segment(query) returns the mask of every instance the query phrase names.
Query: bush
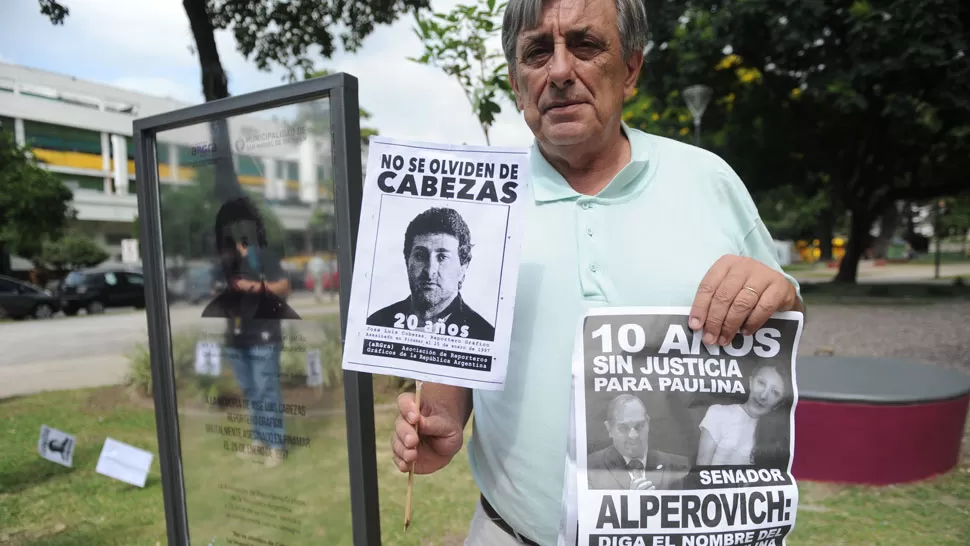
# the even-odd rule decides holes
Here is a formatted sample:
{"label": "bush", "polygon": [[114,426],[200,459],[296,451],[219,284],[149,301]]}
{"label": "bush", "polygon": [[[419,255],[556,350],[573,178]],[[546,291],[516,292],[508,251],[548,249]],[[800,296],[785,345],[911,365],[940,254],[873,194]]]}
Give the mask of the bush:
{"label": "bush", "polygon": [[[204,397],[209,396],[215,397],[232,395],[238,391],[230,372],[224,364],[220,377],[214,377],[195,374],[195,361],[196,345],[200,338],[200,332],[196,329],[175,334],[172,339],[172,356],[176,386],[179,392],[187,391]],[[150,352],[147,344],[140,344],[128,355],[129,369],[125,384],[137,394],[144,397],[152,397],[152,382]]]}
{"label": "bush", "polygon": [[[323,388],[333,391],[343,386],[342,349],[339,315],[324,315],[305,319],[298,329],[296,324],[288,322],[284,328],[284,344],[280,363],[281,385],[284,389],[306,386],[306,350],[319,350],[323,377]],[[223,356],[221,376],[215,377],[195,374],[195,357],[196,345],[201,337],[201,330],[190,330],[174,335],[172,339],[172,355],[178,392],[204,397],[237,396],[239,389],[228,362]],[[130,365],[125,384],[140,397],[152,397],[152,381],[150,355],[147,344],[139,344],[127,356]],[[376,390],[388,389],[398,391],[414,390],[414,380],[392,376],[374,375]]]}

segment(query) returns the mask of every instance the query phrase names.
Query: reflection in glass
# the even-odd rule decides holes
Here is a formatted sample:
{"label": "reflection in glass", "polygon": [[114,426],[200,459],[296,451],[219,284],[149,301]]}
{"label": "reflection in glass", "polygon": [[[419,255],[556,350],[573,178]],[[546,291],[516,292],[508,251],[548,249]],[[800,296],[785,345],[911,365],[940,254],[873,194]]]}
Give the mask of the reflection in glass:
{"label": "reflection in glass", "polygon": [[329,100],[325,99],[165,132],[157,134],[163,239],[179,416],[179,427],[190,536],[193,544],[286,545],[351,543],[347,454],[343,424],[342,396],[333,381],[341,371]]}

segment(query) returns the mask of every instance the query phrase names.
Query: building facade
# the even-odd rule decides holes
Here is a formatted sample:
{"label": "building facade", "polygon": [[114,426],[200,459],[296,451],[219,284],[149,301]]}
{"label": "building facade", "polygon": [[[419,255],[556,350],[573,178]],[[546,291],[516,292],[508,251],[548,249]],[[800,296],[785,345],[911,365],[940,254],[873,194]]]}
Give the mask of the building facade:
{"label": "building facade", "polygon": [[[73,191],[73,207],[77,212],[77,220],[71,229],[91,236],[115,257],[121,254],[121,241],[133,236],[133,222],[137,215],[136,189],[138,182],[135,170],[132,126],[134,119],[185,108],[190,104],[12,64],[0,63],[0,130],[12,132],[18,144],[27,148],[42,166],[62,180]],[[310,254],[328,250],[329,235],[309,236],[307,228],[316,208],[332,215],[332,158],[328,127],[321,128],[319,114],[311,122],[299,118],[299,106],[294,110],[239,116],[228,121],[233,160],[239,182],[246,190],[264,196],[287,232],[287,247]],[[207,124],[161,133],[157,139],[159,178],[164,187],[193,183],[197,168],[214,151]],[[362,163],[366,165],[366,147],[362,152]]]}

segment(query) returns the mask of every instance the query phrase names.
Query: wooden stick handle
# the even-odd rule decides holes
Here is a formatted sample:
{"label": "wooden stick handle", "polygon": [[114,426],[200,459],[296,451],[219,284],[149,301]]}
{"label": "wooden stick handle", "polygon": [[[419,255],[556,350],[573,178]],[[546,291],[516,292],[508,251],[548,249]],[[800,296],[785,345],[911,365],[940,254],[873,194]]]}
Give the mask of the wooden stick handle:
{"label": "wooden stick handle", "polygon": [[[408,483],[406,497],[405,517],[404,530],[407,531],[410,525],[412,510],[412,497],[414,478],[414,462],[412,462],[408,478]],[[415,403],[420,420],[421,410],[421,400],[422,382],[417,380],[416,385]],[[418,441],[420,444],[420,434],[417,423],[414,428],[419,437]]]}

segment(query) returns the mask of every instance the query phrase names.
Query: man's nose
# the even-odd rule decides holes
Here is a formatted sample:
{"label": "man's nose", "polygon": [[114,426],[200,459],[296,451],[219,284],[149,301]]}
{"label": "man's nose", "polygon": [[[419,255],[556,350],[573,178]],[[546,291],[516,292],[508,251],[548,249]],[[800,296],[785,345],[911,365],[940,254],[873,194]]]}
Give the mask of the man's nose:
{"label": "man's nose", "polygon": [[553,54],[549,62],[548,66],[550,81],[556,88],[563,89],[572,84],[574,80],[574,63],[575,59],[564,43],[556,43],[554,49]]}

